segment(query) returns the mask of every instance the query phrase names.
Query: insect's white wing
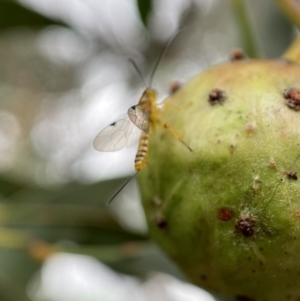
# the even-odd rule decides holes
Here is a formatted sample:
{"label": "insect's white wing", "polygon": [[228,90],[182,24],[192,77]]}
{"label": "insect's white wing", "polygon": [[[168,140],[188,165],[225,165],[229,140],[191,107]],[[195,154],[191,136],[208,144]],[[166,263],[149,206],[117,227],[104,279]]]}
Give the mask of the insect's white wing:
{"label": "insect's white wing", "polygon": [[134,145],[140,138],[142,131],[133,123],[131,121],[128,116],[129,124],[128,129],[126,133],[126,147],[128,148]]}
{"label": "insect's white wing", "polygon": [[139,105],[136,105],[128,109],[128,115],[131,121],[141,130],[145,132],[148,132],[149,130],[149,113],[148,113],[141,109]]}
{"label": "insect's white wing", "polygon": [[126,146],[127,147],[131,146],[139,139],[141,130],[136,127],[130,120],[128,115],[125,115],[125,117],[110,125],[102,130],[96,137],[94,141],[93,145],[95,149],[104,152],[111,152],[119,150]]}
{"label": "insect's white wing", "polygon": [[99,133],[96,137],[93,144],[94,148],[97,150],[105,152],[111,152],[119,150],[123,148],[126,144],[126,131],[129,125],[130,121],[130,119],[129,121],[126,115],[125,117],[110,125],[105,128],[101,131]]}

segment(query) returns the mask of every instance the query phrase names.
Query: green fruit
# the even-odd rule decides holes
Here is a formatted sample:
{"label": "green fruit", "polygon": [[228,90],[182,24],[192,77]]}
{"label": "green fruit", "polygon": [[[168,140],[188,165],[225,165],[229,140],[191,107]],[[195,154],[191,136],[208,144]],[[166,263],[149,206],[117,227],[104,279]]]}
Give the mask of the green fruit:
{"label": "green fruit", "polygon": [[144,207],[151,235],[167,254],[173,259],[192,282],[210,291],[243,300],[267,301],[300,300],[300,180],[296,180],[300,168],[300,106],[300,66],[286,61],[242,60],[217,66],[205,71],[191,80],[165,102],[163,121],[171,124],[185,142],[193,149],[192,153],[166,129],[157,129],[151,136],[148,166],[140,172],[139,179]]}

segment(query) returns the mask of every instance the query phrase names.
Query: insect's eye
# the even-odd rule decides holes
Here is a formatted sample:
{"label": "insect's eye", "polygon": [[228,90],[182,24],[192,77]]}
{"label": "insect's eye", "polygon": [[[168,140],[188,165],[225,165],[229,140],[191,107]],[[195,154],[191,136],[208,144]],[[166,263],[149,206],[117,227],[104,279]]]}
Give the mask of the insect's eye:
{"label": "insect's eye", "polygon": [[114,123],[110,124],[110,126],[115,126],[116,122],[112,122]]}

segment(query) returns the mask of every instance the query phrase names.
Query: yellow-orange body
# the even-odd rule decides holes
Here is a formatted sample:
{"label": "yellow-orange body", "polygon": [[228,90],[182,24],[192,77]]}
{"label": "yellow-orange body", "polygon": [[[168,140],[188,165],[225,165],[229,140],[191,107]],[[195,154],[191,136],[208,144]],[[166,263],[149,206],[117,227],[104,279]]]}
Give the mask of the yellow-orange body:
{"label": "yellow-orange body", "polygon": [[139,142],[138,150],[135,159],[135,170],[138,171],[142,169],[146,165],[148,156],[149,146],[149,134],[150,128],[155,129],[155,125],[159,123],[159,114],[160,112],[156,104],[157,95],[155,90],[148,88],[144,92],[137,105],[142,112],[143,112],[143,116],[147,119],[148,123],[148,130],[142,132]]}
{"label": "yellow-orange body", "polygon": [[140,137],[138,149],[135,158],[135,170],[138,171],[139,171],[146,165],[148,156],[149,144],[149,133],[147,132],[143,132]]}

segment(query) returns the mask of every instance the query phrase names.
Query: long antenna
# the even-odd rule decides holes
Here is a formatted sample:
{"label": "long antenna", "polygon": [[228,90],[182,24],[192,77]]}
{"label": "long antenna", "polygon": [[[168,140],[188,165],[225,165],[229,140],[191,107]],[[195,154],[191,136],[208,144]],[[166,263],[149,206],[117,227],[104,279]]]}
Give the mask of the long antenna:
{"label": "long antenna", "polygon": [[107,203],[108,206],[115,198],[123,189],[131,180],[136,175],[138,171],[136,173],[127,180],[126,181],[117,191]]}
{"label": "long antenna", "polygon": [[133,66],[139,76],[140,79],[144,85],[147,90],[147,86],[144,80],[140,70],[139,69],[137,65],[133,59],[130,58],[128,59],[129,61]]}
{"label": "long antenna", "polygon": [[175,34],[169,38],[167,42],[163,47],[160,52],[155,64],[153,68],[149,79],[149,83],[148,87],[150,88],[152,85],[153,79],[158,66],[166,51],[180,31],[177,31],[176,34]]}

